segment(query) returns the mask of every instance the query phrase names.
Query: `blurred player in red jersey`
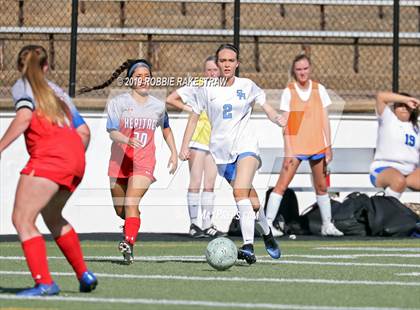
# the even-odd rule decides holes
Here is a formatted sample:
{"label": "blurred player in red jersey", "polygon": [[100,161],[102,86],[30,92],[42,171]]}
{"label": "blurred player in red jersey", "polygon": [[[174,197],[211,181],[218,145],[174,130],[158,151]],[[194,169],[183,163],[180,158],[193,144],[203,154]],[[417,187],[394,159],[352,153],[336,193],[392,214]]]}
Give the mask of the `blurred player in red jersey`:
{"label": "blurred player in red jersey", "polygon": [[134,262],[133,249],[140,226],[140,216],[139,205],[140,201],[147,191],[151,184],[155,181],[154,172],[156,161],[154,135],[156,128],[160,126],[165,140],[171,151],[171,155],[168,164],[170,173],[174,173],[177,167],[177,152],[173,135],[165,107],[165,103],[149,94],[150,87],[149,80],[152,76],[151,64],[143,59],[124,62],[115,72],[110,79],[101,85],[85,89],[82,92],[105,88],[113,82],[123,71],[127,70],[127,81],[132,90],[112,98],[107,105],[107,127],[112,143],[108,174],[110,178],[112,196],[115,210],[118,216],[125,220],[124,229],[124,239],[119,244],[119,249],[123,256],[127,264]]}
{"label": "blurred player in red jersey", "polygon": [[45,74],[48,68],[47,53],[43,47],[35,45],[27,45],[18,53],[18,68],[22,75],[12,88],[12,93],[16,112],[16,116],[0,141],[0,153],[23,133],[30,159],[21,172],[16,194],[12,218],[13,223],[18,233],[29,269],[35,282],[35,286],[17,293],[21,296],[32,296],[55,295],[60,292],[58,285],[52,280],[48,266],[45,241],[34,223],[40,213],[57,244],[75,271],[80,284],[80,292],[89,292],[96,288],[97,279],[86,267],[77,234],[72,227],[62,216],[64,206],[83,178],[85,167],[85,153],[90,137],[90,130],[69,97],[61,88],[46,79]]}

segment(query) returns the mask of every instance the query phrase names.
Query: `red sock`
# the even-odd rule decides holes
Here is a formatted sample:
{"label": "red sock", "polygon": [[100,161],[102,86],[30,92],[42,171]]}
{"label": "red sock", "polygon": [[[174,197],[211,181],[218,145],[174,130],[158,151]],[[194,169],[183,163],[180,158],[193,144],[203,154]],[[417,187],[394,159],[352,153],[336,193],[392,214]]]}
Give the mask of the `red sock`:
{"label": "red sock", "polygon": [[135,243],[140,226],[140,218],[134,217],[129,217],[125,219],[124,233],[125,231],[125,240],[132,245]]}
{"label": "red sock", "polygon": [[71,230],[64,234],[56,238],[55,241],[62,252],[67,259],[67,260],[73,268],[79,281],[83,274],[83,273],[87,271],[87,268],[83,258],[83,255],[78,236],[72,227]]}
{"label": "red sock", "polygon": [[47,254],[45,242],[42,236],[37,236],[22,242],[22,247],[26,260],[28,266],[34,280],[36,284],[52,284],[53,282],[49,271],[47,258]]}

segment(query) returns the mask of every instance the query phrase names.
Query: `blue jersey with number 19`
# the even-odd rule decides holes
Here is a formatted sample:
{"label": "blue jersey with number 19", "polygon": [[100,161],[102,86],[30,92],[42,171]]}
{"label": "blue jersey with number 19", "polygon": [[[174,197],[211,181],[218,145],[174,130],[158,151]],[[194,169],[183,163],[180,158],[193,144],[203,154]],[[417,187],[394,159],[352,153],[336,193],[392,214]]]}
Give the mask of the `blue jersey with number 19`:
{"label": "blue jersey with number 19", "polygon": [[259,154],[256,131],[255,128],[251,128],[250,118],[254,101],[261,106],[265,104],[265,92],[249,79],[235,77],[233,85],[226,87],[206,87],[198,88],[196,94],[196,99],[192,106],[194,113],[199,114],[203,111],[207,113],[212,129],[209,148],[215,160],[216,164],[225,164],[234,162],[240,153],[249,152]]}

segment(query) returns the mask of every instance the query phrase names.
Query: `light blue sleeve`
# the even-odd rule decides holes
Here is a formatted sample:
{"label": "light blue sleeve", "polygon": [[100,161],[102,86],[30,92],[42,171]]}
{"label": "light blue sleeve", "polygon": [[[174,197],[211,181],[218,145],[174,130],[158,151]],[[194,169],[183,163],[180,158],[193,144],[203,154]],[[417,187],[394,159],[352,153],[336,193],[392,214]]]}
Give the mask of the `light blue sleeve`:
{"label": "light blue sleeve", "polygon": [[80,114],[69,95],[61,88],[57,85],[52,82],[48,81],[49,86],[51,87],[57,96],[58,97],[69,107],[71,113],[73,128],[77,128],[86,123],[82,116]]}
{"label": "light blue sleeve", "polygon": [[108,132],[110,132],[114,130],[119,130],[120,128],[119,123],[120,125],[121,110],[117,107],[119,106],[117,103],[116,97],[112,98],[107,104],[107,121],[106,128]]}

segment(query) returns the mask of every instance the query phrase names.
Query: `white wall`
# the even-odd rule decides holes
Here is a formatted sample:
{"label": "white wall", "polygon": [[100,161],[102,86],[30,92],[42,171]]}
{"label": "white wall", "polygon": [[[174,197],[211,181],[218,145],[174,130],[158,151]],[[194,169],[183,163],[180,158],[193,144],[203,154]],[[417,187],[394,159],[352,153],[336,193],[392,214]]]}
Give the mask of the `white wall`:
{"label": "white wall", "polygon": [[[75,227],[78,232],[119,232],[122,222],[114,213],[108,186],[107,168],[111,144],[105,129],[105,116],[99,113],[83,114],[92,132],[91,143],[87,152],[87,166],[84,180],[67,205],[64,213],[66,217]],[[166,168],[169,152],[159,131],[156,135],[157,155],[157,163],[155,174],[158,180],[151,187],[140,204],[142,215],[141,232],[169,232],[184,233],[188,231],[189,223],[185,197],[188,183],[188,167],[186,162],[179,162],[179,168],[175,176],[170,176]],[[28,159],[23,138],[22,136],[3,153],[0,163],[0,234],[15,234],[11,221],[14,195],[20,171]],[[377,121],[372,117],[354,117],[348,116],[344,119],[332,118],[332,125],[335,147],[375,147]],[[215,224],[223,230],[227,230],[229,222],[236,211],[230,189],[226,182],[218,177],[216,184]],[[282,131],[262,115],[255,115],[252,120],[259,137],[260,147],[282,147]],[[371,186],[367,175],[362,176],[332,176],[332,186],[342,186],[353,184],[360,186]],[[268,186],[276,183],[277,175],[268,175],[258,174],[253,181],[261,200]],[[172,129],[179,147],[186,121],[185,115],[170,115]],[[4,134],[13,117],[14,113],[2,113],[0,117],[0,135]],[[305,207],[314,202],[314,193],[300,193],[298,197],[301,206]],[[307,176],[297,175],[291,185],[308,186],[310,182]],[[407,193],[402,196],[403,201],[420,201],[419,193]],[[39,218],[39,225],[43,233],[48,231]]]}

